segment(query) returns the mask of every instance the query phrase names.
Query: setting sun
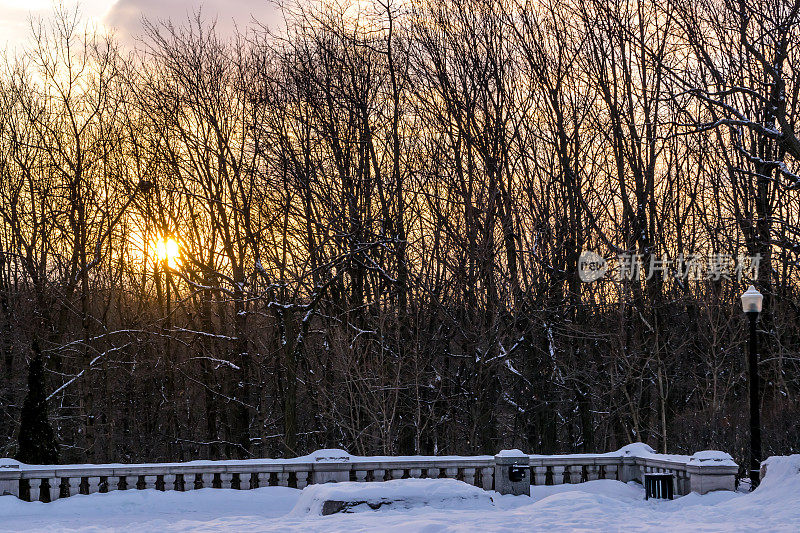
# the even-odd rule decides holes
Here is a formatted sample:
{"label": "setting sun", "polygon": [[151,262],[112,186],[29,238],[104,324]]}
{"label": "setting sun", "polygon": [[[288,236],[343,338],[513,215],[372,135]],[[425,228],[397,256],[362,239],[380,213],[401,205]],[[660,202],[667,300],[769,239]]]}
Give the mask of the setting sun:
{"label": "setting sun", "polygon": [[180,248],[176,240],[172,238],[157,240],[156,247],[156,253],[160,261],[168,261],[169,266],[172,268],[176,268],[180,254]]}

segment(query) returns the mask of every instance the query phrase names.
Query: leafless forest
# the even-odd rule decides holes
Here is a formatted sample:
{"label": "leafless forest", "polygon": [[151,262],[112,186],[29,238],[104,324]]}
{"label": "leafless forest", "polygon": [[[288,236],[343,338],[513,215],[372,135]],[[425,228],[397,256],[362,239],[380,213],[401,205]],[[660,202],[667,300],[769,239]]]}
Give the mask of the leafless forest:
{"label": "leafless forest", "polygon": [[800,110],[800,0],[494,0],[374,2],[355,8],[286,8],[286,33],[251,28],[234,37],[219,35],[209,19],[153,23],[135,50],[85,30],[80,18],[66,12],[33,26],[34,44],[4,59],[0,84],[0,454],[31,462],[95,462],[292,456],[328,446],[360,454],[476,454],[514,446],[533,453],[606,451],[639,439],[669,453],[721,448],[745,463],[747,431],[746,321],[738,300],[750,279],[684,279],[669,272],[640,280],[580,282],[577,263],[582,250],[656,258],[715,254],[761,256],[756,284],[766,297],[760,323],[765,454],[800,452],[800,309],[798,269],[800,245],[800,143],[795,130]]}

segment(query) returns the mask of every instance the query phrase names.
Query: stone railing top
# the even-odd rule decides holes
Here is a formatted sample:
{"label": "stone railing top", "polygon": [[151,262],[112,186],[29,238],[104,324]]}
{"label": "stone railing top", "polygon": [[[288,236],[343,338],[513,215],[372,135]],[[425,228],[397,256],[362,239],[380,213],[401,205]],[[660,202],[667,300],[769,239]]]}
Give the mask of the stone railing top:
{"label": "stone railing top", "polygon": [[640,442],[627,445],[618,450],[604,453],[590,454],[567,454],[545,455],[530,455],[531,459],[556,460],[568,460],[576,462],[583,461],[591,461],[600,459],[605,460],[609,459],[630,458],[649,459],[666,462],[686,464],[690,461],[691,457],[687,455],[671,454],[664,454],[658,453],[646,444]]}
{"label": "stone railing top", "polygon": [[[0,477],[15,476],[44,472],[58,472],[66,477],[70,471],[147,472],[154,471],[176,473],[211,471],[243,472],[263,470],[269,471],[322,470],[332,463],[348,463],[351,469],[385,468],[450,467],[481,467],[494,465],[495,457],[490,455],[470,456],[356,456],[340,449],[325,449],[303,456],[292,458],[232,460],[198,460],[185,462],[124,464],[120,463],[96,464],[29,465],[7,458],[0,458]],[[659,454],[644,443],[634,443],[612,452],[593,454],[529,455],[517,450],[505,450],[498,453],[497,457],[529,457],[531,466],[583,464],[606,465],[619,463],[624,459],[632,459],[638,464],[681,469],[703,467],[738,467],[729,454],[717,451],[701,451],[691,456],[685,455]]]}

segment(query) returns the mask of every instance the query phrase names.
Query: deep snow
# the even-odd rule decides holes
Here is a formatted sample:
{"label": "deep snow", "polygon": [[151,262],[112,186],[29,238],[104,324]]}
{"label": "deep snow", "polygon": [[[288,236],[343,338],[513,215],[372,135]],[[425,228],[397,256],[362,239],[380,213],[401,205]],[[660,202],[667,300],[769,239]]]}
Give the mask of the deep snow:
{"label": "deep snow", "polygon": [[[124,491],[73,497],[48,504],[23,502],[11,496],[0,497],[0,531],[273,531],[277,530],[330,531],[510,531],[533,530],[626,531],[680,531],[705,532],[751,531],[800,532],[800,454],[789,457],[772,457],[767,462],[767,476],[754,493],[717,492],[702,496],[693,494],[671,501],[645,501],[641,486],[609,480],[599,480],[581,484],[532,487],[532,497],[501,496],[490,492],[491,504],[478,497],[473,503],[467,498],[442,506],[440,496],[462,491],[466,496],[473,493],[472,487],[454,485],[452,480],[403,480],[394,484],[348,484],[306,488],[306,495],[301,498],[302,491],[280,487],[271,487],[247,491],[208,489],[188,492]],[[352,496],[376,489],[384,485],[387,493],[416,495],[430,504],[401,509],[382,506],[380,510],[320,517],[315,502],[335,494],[340,497]]]}

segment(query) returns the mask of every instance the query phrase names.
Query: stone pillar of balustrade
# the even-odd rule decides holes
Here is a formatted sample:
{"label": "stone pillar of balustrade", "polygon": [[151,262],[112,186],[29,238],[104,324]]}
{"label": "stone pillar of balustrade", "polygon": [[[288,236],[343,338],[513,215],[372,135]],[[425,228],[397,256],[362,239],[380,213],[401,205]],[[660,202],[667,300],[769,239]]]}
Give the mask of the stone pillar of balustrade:
{"label": "stone pillar of balustrade", "polygon": [[524,495],[530,496],[530,457],[519,450],[504,450],[495,456],[494,483],[494,490],[501,494]]}
{"label": "stone pillar of balustrade", "polygon": [[440,469],[435,467],[431,467],[426,469],[426,477],[430,479],[436,479],[439,477],[440,473]]}
{"label": "stone pillar of balustrade", "polygon": [[19,497],[19,485],[21,474],[20,463],[10,459],[0,459],[0,496],[7,495],[11,495]]}
{"label": "stone pillar of balustrade", "polygon": [[350,480],[351,456],[345,450],[335,449],[329,449],[327,450],[319,450],[310,456],[314,461],[312,468],[312,484],[318,484],[332,482],[345,482]]}
{"label": "stone pillar of balustrade", "polygon": [[686,468],[689,478],[690,491],[705,494],[712,491],[721,490],[735,491],[736,477],[739,467],[728,453],[711,450],[696,453],[690,458]]}
{"label": "stone pillar of balustrade", "polygon": [[380,482],[384,481],[385,476],[386,472],[384,469],[374,469],[372,472],[372,481],[375,482]]}
{"label": "stone pillar of balustrade", "polygon": [[642,468],[638,465],[635,457],[622,457],[620,460],[620,464],[618,468],[619,481],[626,483],[633,481],[637,481],[641,483],[643,481]]}

